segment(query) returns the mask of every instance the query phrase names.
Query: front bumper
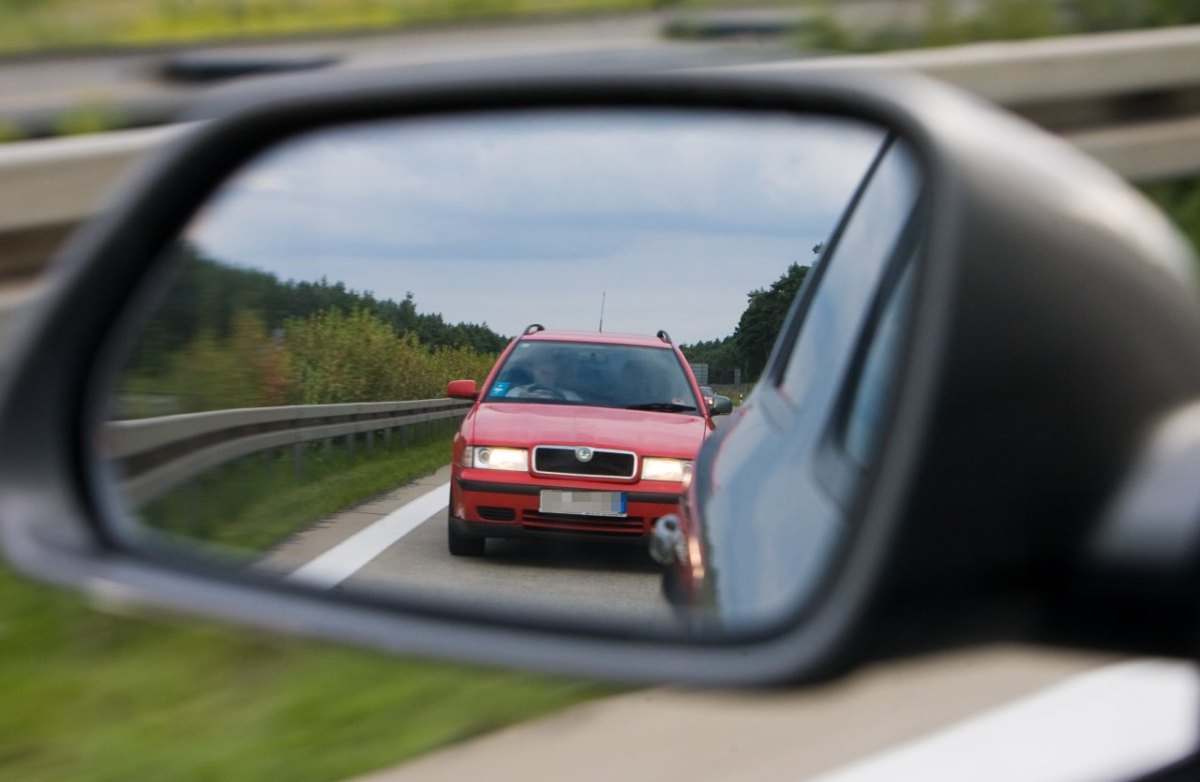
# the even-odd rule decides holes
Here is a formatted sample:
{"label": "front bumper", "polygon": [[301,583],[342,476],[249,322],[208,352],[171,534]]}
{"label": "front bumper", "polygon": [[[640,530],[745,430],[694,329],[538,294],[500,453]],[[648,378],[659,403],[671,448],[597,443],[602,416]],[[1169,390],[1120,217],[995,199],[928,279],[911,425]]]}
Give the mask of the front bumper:
{"label": "front bumper", "polygon": [[[656,519],[666,514],[677,512],[681,485],[667,484],[665,489],[645,490],[642,484],[616,484],[586,481],[523,483],[490,481],[454,476],[451,491],[451,522],[460,534],[494,537],[519,537],[538,534],[597,535],[641,539],[650,534]],[[587,491],[620,491],[626,493],[626,514],[622,516],[607,516],[548,513],[540,511],[540,494],[543,489]]]}

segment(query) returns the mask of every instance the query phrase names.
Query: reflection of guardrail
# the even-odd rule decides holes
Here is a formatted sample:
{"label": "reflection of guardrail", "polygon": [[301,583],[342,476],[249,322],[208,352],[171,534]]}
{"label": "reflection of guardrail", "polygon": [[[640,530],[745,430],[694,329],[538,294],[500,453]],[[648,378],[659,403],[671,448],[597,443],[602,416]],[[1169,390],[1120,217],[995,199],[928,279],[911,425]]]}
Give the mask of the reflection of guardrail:
{"label": "reflection of guardrail", "polygon": [[372,452],[378,434],[388,446],[395,431],[406,445],[412,425],[464,417],[471,402],[448,399],[410,401],[246,408],[110,422],[106,427],[106,453],[118,461],[126,494],[138,506],[161,496],[173,488],[209,470],[243,456],[290,446],[297,468],[301,463],[303,443],[344,438],[351,452],[362,434],[366,451]]}
{"label": "reflection of guardrail", "polygon": [[28,278],[42,269],[51,253],[78,222],[96,213],[108,193],[132,164],[186,132],[186,124],[157,128],[116,132],[87,136],[0,144],[0,278]]}

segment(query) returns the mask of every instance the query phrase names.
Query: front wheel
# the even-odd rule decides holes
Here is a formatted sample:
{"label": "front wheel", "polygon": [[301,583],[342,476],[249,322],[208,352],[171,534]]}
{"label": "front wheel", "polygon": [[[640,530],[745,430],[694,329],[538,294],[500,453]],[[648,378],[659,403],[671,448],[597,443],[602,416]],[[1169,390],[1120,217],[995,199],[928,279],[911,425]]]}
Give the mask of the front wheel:
{"label": "front wheel", "polygon": [[449,553],[453,556],[464,557],[478,557],[483,556],[487,538],[465,535],[457,531],[452,522],[447,526],[448,536],[447,540]]}

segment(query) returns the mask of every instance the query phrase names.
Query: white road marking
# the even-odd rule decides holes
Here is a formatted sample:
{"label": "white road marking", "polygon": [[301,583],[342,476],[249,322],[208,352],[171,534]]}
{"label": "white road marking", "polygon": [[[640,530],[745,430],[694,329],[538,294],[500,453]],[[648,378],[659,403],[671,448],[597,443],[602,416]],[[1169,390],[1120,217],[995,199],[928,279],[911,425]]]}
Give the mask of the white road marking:
{"label": "white road marking", "polygon": [[286,580],[320,588],[331,588],[348,578],[427,519],[448,506],[449,486],[447,482],[414,499],[290,573]]}
{"label": "white road marking", "polygon": [[1200,678],[1195,667],[1188,663],[1144,660],[1114,665],[1071,678],[1065,682],[942,731],[837,770],[812,778],[810,782],[888,782],[911,779],[927,782],[1012,782],[1098,782],[1136,777],[1180,759],[1195,749],[1200,721]]}

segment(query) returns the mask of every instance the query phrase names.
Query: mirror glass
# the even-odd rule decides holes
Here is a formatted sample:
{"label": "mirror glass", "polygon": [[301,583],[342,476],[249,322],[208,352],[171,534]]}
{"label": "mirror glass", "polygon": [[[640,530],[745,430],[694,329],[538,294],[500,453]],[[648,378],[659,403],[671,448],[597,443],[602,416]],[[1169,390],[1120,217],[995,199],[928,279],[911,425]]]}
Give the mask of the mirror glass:
{"label": "mirror glass", "polygon": [[[647,537],[655,518],[674,511],[697,451],[714,430],[737,424],[743,402],[756,386],[789,307],[887,139],[883,129],[853,119],[783,113],[593,108],[469,113],[361,123],[306,132],[269,150],[227,180],[167,251],[112,376],[102,435],[105,474],[120,532],[146,544],[313,587],[435,601],[458,606],[672,628],[682,621],[662,594],[663,568],[648,556]],[[733,415],[704,414],[731,405]]]}

